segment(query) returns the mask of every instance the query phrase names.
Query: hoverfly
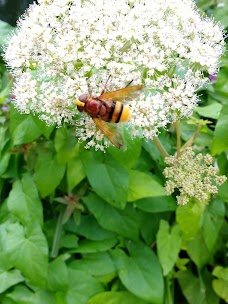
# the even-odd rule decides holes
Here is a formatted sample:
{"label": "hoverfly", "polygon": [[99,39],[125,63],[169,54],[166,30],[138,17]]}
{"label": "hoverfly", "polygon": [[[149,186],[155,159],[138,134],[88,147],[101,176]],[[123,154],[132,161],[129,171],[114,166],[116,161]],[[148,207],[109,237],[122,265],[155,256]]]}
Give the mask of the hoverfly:
{"label": "hoverfly", "polygon": [[130,120],[131,114],[129,108],[124,105],[124,102],[127,98],[132,97],[140,92],[145,86],[139,85],[133,86],[128,86],[124,88],[110,92],[105,93],[103,89],[99,97],[92,96],[92,94],[86,93],[79,96],[79,99],[76,99],[76,103],[77,107],[80,112],[84,112],[91,116],[93,120],[96,125],[100,130],[109,140],[113,145],[119,149],[124,149],[125,147],[123,138],[121,133],[118,129],[117,123],[122,122],[126,122]]}

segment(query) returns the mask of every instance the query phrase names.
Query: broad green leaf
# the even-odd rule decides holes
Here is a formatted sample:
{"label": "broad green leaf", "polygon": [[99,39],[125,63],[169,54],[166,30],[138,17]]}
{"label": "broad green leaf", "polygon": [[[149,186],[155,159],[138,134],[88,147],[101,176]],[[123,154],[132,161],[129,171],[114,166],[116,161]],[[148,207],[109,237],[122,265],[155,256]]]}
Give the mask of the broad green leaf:
{"label": "broad green leaf", "polygon": [[11,191],[8,198],[7,203],[9,211],[13,214],[23,223],[29,226],[37,224],[42,225],[43,221],[42,206],[38,194],[36,187],[32,178],[29,174],[25,174],[22,179],[23,180],[18,180],[14,183]]}
{"label": "broad green leaf", "polygon": [[219,3],[221,3],[220,7],[217,3],[217,6],[213,13],[213,18],[217,21],[224,25],[226,29],[228,26],[228,4],[227,0],[223,0],[225,1]]}
{"label": "broad green leaf", "polygon": [[165,192],[163,187],[157,180],[153,175],[144,173],[140,171],[134,170],[130,170],[129,173],[129,182],[128,197],[128,201],[132,202],[133,201],[147,197],[156,197],[165,196]]}
{"label": "broad green leaf", "polygon": [[0,176],[4,174],[8,166],[10,158],[11,155],[8,153],[4,154],[0,159]]}
{"label": "broad green leaf", "polygon": [[215,154],[223,151],[228,150],[228,131],[227,133],[228,127],[228,105],[224,105],[221,111],[215,128],[212,149],[211,148],[212,155],[216,155]]}
{"label": "broad green leaf", "polygon": [[43,135],[44,135],[46,139],[49,139],[52,132],[55,128],[55,125],[47,126],[46,122],[41,120],[39,117],[35,116],[33,116],[33,119],[37,126],[40,130]]}
{"label": "broad green leaf", "polygon": [[201,233],[198,233],[193,240],[190,241],[186,243],[187,252],[191,259],[197,266],[200,269],[208,263],[211,258],[211,254],[208,249],[202,236]]}
{"label": "broad green leaf", "polygon": [[169,219],[169,213],[149,213],[143,212],[142,217],[140,228],[140,232],[142,237],[145,241],[147,245],[151,246],[156,243],[156,236],[159,229],[160,222],[162,219],[167,220]]}
{"label": "broad green leaf", "polygon": [[126,151],[122,151],[112,146],[107,149],[108,153],[120,164],[124,167],[128,169],[132,168],[133,166],[136,162],[141,152],[141,146],[142,140],[138,138],[131,139],[133,138],[130,135],[128,130],[127,130],[124,132],[125,134],[124,138],[125,137],[127,144],[127,149]]}
{"label": "broad green leaf", "polygon": [[17,223],[6,222],[0,226],[0,248],[3,252],[7,253],[12,265],[20,270],[23,275],[27,278],[34,284],[38,286],[45,286],[45,281],[47,276],[48,256],[48,249],[46,240],[41,230],[38,226],[29,231],[24,229],[24,227]]}
{"label": "broad green leaf", "polygon": [[228,203],[228,179],[226,182],[219,187],[218,192],[220,197],[227,203]]}
{"label": "broad green leaf", "polygon": [[86,174],[81,158],[78,156],[76,156],[74,157],[68,161],[67,166],[67,174],[68,190],[71,191],[72,191],[74,187],[78,185],[86,176]]}
{"label": "broad green leaf", "polygon": [[126,291],[121,291],[117,292],[115,291],[107,292],[109,291],[101,293],[100,293],[94,296],[89,300],[88,304],[144,304],[148,303],[142,300],[130,293]]}
{"label": "broad green leaf", "polygon": [[116,245],[118,241],[117,238],[113,238],[104,240],[100,241],[97,241],[83,240],[79,242],[79,244],[78,248],[68,250],[68,252],[73,253],[91,253],[102,252],[106,251],[110,249]]}
{"label": "broad green leaf", "polygon": [[176,216],[176,220],[181,230],[183,235],[182,237],[183,241],[187,241],[192,239],[197,235],[199,230],[201,226],[201,220],[205,207],[205,205],[200,203],[196,203],[192,202],[194,203],[188,203],[187,205],[183,206],[179,206],[177,207]]}
{"label": "broad green leaf", "polygon": [[119,277],[122,283],[128,290],[139,298],[154,304],[158,304],[163,303],[164,291],[164,285],[162,275],[162,271],[157,258],[151,249],[147,247],[141,243],[134,243],[132,242],[128,244],[129,255],[120,249],[116,249],[111,252],[118,271]]}
{"label": "broad green leaf", "polygon": [[215,119],[219,119],[218,118],[220,114],[221,108],[222,110],[222,105],[219,103],[217,103],[215,102],[207,106],[201,107],[197,107],[195,108],[195,112],[196,112],[200,115],[204,117]]}
{"label": "broad green leaf", "polygon": [[151,197],[140,199],[134,202],[134,205],[138,207],[140,209],[147,212],[154,213],[171,211],[175,211],[177,207],[177,204],[175,199],[171,196],[161,196],[159,197]]}
{"label": "broad green leaf", "polygon": [[47,304],[56,304],[54,294],[53,294],[48,291],[41,290],[33,291],[25,286],[19,285],[20,286],[15,286],[14,290],[10,293],[7,294],[7,298],[12,299],[17,304]]}
{"label": "broad green leaf", "polygon": [[63,177],[65,172],[65,165],[62,165],[58,163],[55,156],[50,152],[44,152],[39,154],[36,164],[34,177],[37,187],[40,192],[42,196],[46,196],[54,192],[56,188],[59,184]]}
{"label": "broad green leaf", "polygon": [[83,198],[83,201],[86,205],[90,211],[95,217],[100,225],[102,227],[110,231],[118,233],[118,234],[133,240],[138,240],[139,234],[139,223],[137,223],[134,213],[130,211],[130,207],[123,210],[116,209],[105,202],[95,194],[90,193],[87,197]]}
{"label": "broad green leaf", "polygon": [[216,266],[213,271],[212,274],[218,278],[213,280],[212,285],[215,292],[218,296],[228,303],[228,267],[226,267]]}
{"label": "broad green leaf", "polygon": [[19,283],[24,281],[24,277],[21,275],[20,271],[16,269],[11,269],[13,270],[5,271],[0,270],[0,293],[2,293],[10,287],[15,285]]}
{"label": "broad green leaf", "polygon": [[164,276],[166,276],[173,268],[178,257],[179,252],[181,248],[181,243],[182,241],[179,228],[177,225],[170,228],[170,227],[167,221],[161,220],[159,230],[157,236],[157,248],[159,260],[160,260],[163,271]]}
{"label": "broad green leaf", "polygon": [[14,131],[12,135],[13,143],[15,145],[19,145],[28,143],[33,141],[39,137],[42,133],[38,126],[36,124],[32,116],[33,115],[27,115],[27,116],[22,122],[18,124]]}
{"label": "broad green leaf", "polygon": [[96,193],[110,204],[116,207],[120,208],[124,208],[126,204],[127,200],[127,193],[126,189],[128,188],[128,171],[108,155],[102,155],[98,153],[88,152],[83,154],[83,161],[88,180],[91,185]]}
{"label": "broad green leaf", "polygon": [[74,234],[66,234],[62,236],[61,237],[60,247],[71,248],[77,248],[78,246],[78,240],[79,238]]}
{"label": "broad green leaf", "polygon": [[54,143],[57,154],[57,159],[60,164],[64,164],[69,160],[77,153],[78,147],[76,139],[72,129],[68,129],[64,127],[60,127],[62,128],[58,128],[56,132],[55,137]]}
{"label": "broad green leaf", "polygon": [[208,282],[208,278],[205,278],[205,274],[203,277],[201,274],[201,279],[200,279],[193,275],[191,271],[189,270],[185,270],[183,271],[179,271],[176,275],[182,291],[189,304],[218,304],[219,300],[217,296],[215,295],[211,289],[211,282]]}
{"label": "broad green leaf", "polygon": [[100,226],[99,225],[95,218],[91,215],[81,215],[80,224],[81,225],[76,225],[76,224],[73,220],[69,220],[66,224],[65,226],[66,230],[76,233],[87,238],[87,239],[94,240],[103,240],[112,238],[116,236],[116,233],[111,232],[104,229]]}
{"label": "broad green leaf", "polygon": [[112,260],[110,256],[107,252],[100,252],[98,253],[93,253],[84,255],[82,259],[78,260],[74,260],[70,265],[71,268],[75,269],[80,270],[93,276],[99,277],[103,276],[112,275],[116,273],[116,270]]}
{"label": "broad green leaf", "polygon": [[[5,71],[2,76],[0,80],[0,101],[1,103],[5,101],[6,100],[10,97],[10,95],[12,88],[12,76],[10,76],[9,72]],[[1,49],[0,51],[1,53]]]}
{"label": "broad green leaf", "polygon": [[202,232],[203,230],[203,237],[205,241],[207,247],[210,252],[213,252],[214,249],[219,235],[219,233],[224,221],[225,211],[225,207],[223,201],[220,199],[216,199],[218,200],[215,200],[206,208],[203,219]]}
{"label": "broad green leaf", "polygon": [[69,282],[68,274],[68,270],[66,265],[61,256],[60,256],[50,263],[49,262],[48,271],[48,279],[47,277],[48,285],[49,289],[53,291],[67,291]]}
{"label": "broad green leaf", "polygon": [[88,300],[94,295],[100,293],[104,291],[102,284],[98,282],[98,281],[88,274],[84,272],[77,270],[68,268],[70,269],[68,270],[69,276],[69,287],[66,296],[67,304],[88,304]]}
{"label": "broad green leaf", "polygon": [[0,47],[1,45],[0,50],[1,52],[1,47],[6,43],[6,39],[10,32],[11,33],[12,33],[14,29],[11,25],[1,20],[0,21]]}

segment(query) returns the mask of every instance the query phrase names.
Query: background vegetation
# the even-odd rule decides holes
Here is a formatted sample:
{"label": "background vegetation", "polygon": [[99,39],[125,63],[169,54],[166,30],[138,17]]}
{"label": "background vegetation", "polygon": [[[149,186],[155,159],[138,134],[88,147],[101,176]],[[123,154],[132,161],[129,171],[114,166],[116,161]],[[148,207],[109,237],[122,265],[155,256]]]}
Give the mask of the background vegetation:
{"label": "background vegetation", "polygon": [[[10,91],[12,79],[1,57],[0,68],[0,100],[1,104],[0,125],[0,303],[7,304],[53,303],[62,304],[119,304],[124,303],[133,304],[188,303],[192,304],[211,303],[228,303],[228,272],[227,263],[228,227],[227,222],[228,182],[221,186],[218,195],[212,197],[209,206],[193,202],[183,207],[177,206],[175,196],[169,197],[165,195],[163,187],[165,182],[162,172],[166,165],[151,141],[133,140],[125,133],[128,149],[124,152],[110,147],[106,153],[85,150],[75,139],[75,130],[69,126],[58,128],[48,127],[35,116],[19,114],[10,103]],[[221,61],[221,69],[215,83],[200,92],[201,101],[193,116],[210,120],[212,123],[202,128],[195,142],[194,149],[203,153],[211,153],[214,157],[215,165],[222,174],[228,175],[227,151],[228,147],[228,57],[227,52]],[[215,1],[203,0],[197,2],[200,8],[228,27],[228,1]],[[171,125],[169,131],[162,132],[159,138],[171,155],[175,152],[176,142],[174,130]],[[183,119],[181,123],[181,137],[183,142],[187,141],[194,133],[197,127]],[[2,46],[5,37],[12,28],[8,24],[0,22],[0,42]]]}

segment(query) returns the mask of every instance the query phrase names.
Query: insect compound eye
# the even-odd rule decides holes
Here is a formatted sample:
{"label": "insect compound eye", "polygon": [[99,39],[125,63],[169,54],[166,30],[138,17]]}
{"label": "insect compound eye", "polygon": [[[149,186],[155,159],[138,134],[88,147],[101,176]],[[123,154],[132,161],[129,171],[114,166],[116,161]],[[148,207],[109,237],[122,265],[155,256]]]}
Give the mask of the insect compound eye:
{"label": "insect compound eye", "polygon": [[84,93],[85,94],[80,95],[79,98],[80,101],[85,103],[88,97],[88,94]]}

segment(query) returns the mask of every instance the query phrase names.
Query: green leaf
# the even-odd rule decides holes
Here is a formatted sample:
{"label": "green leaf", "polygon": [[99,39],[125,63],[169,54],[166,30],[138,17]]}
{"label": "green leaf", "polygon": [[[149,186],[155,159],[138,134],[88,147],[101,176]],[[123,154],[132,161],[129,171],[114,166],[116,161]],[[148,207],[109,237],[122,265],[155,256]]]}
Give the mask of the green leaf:
{"label": "green leaf", "polygon": [[129,238],[133,240],[138,240],[139,234],[139,227],[138,229],[139,224],[136,220],[133,212],[128,207],[124,210],[119,210],[111,206],[105,202],[96,195],[91,192],[87,197],[83,198],[83,201],[86,205],[90,211],[95,217],[100,225],[102,227],[106,229],[117,233],[125,237]]}
{"label": "green leaf", "polygon": [[104,291],[104,289],[101,283],[100,283],[95,279],[86,273],[78,270],[73,269],[69,269],[68,271],[69,275],[69,287],[66,296],[67,304],[87,304],[90,297],[91,297],[96,294],[100,293]]}
{"label": "green leaf", "polygon": [[5,222],[4,224],[0,225],[0,249],[7,254],[10,260],[12,265],[20,270],[22,274],[30,280],[34,284],[38,286],[45,286],[45,280],[47,276],[48,256],[48,249],[46,240],[41,230],[38,225],[30,231],[26,231],[23,226],[18,223]]}
{"label": "green leaf", "polygon": [[134,205],[138,208],[144,211],[154,213],[171,211],[175,211],[177,207],[176,200],[171,196],[162,196],[160,197],[152,197],[140,199],[134,202]]}
{"label": "green leaf", "polygon": [[57,186],[58,186],[62,179],[64,175],[65,171],[65,165],[62,165],[57,162],[56,157],[50,152],[46,152],[46,151],[39,154],[35,167],[35,172],[34,177],[37,187],[40,192],[42,196],[46,196],[54,192]]}
{"label": "green leaf", "polygon": [[116,270],[112,260],[110,256],[107,252],[100,252],[98,253],[86,254],[82,259],[78,260],[74,260],[70,265],[71,268],[75,269],[80,270],[93,276],[99,277],[104,276],[111,276],[116,274]]}
{"label": "green leaf", "polygon": [[113,291],[109,292],[106,292],[100,293],[94,296],[89,300],[88,304],[120,304],[124,303],[129,304],[146,304],[146,302],[142,300],[130,293],[126,291],[120,291],[118,292]]}
{"label": "green leaf", "polygon": [[153,175],[144,173],[140,171],[134,170],[130,170],[129,173],[129,180],[128,201],[131,201],[130,202],[147,197],[157,197],[164,196],[166,195],[163,187],[157,180]]}
{"label": "green leaf", "polygon": [[157,258],[151,249],[147,247],[141,243],[134,243],[132,242],[128,244],[129,256],[123,251],[119,249],[116,249],[111,252],[118,271],[119,277],[123,285],[132,293],[138,297],[144,300],[154,304],[159,304],[163,303],[164,291],[164,285],[162,276],[162,272]]}
{"label": "green leaf", "polygon": [[[6,43],[6,39],[9,34],[13,32],[14,28],[12,26],[5,22],[1,20],[0,21],[0,46],[2,46]],[[1,51],[1,47],[0,49]]]}
{"label": "green leaf", "polygon": [[53,291],[65,291],[65,293],[68,289],[69,280],[68,275],[68,270],[66,265],[64,261],[63,262],[63,257],[60,256],[50,263],[49,262],[48,271],[48,279],[47,277],[48,285],[49,289]]}
{"label": "green leaf", "polygon": [[124,208],[126,204],[127,200],[127,193],[126,189],[128,188],[128,171],[119,164],[113,159],[109,156],[103,154],[88,152],[83,154],[83,161],[88,180],[91,185],[96,193],[106,201],[110,204],[118,208]]}
{"label": "green leaf", "polygon": [[57,160],[60,164],[64,164],[69,160],[76,154],[77,154],[78,148],[77,142],[74,134],[72,129],[68,129],[65,127],[60,127],[62,128],[58,128],[56,132],[55,137],[54,143],[57,154]]}
{"label": "green leaf", "polygon": [[116,233],[111,232],[104,229],[100,226],[99,225],[95,218],[91,215],[81,215],[80,224],[81,225],[76,225],[75,221],[71,220],[68,221],[65,226],[66,230],[76,233],[87,238],[87,239],[94,240],[103,240],[113,238],[116,236]]}
{"label": "green leaf", "polygon": [[225,268],[220,266],[216,266],[213,271],[212,274],[218,278],[213,280],[212,285],[214,290],[218,296],[228,303],[228,267]]}
{"label": "green leaf", "polygon": [[71,248],[77,248],[78,246],[78,240],[79,238],[74,234],[68,234],[61,236],[61,242],[60,247]]}
{"label": "green leaf", "polygon": [[170,229],[168,222],[161,220],[159,230],[157,236],[157,248],[159,260],[160,260],[163,271],[164,276],[166,276],[173,268],[178,257],[179,251],[180,253],[182,238],[181,240],[180,230],[178,226],[174,226]]}
{"label": "green leaf", "polygon": [[86,173],[84,168],[83,163],[79,155],[78,155],[68,161],[67,166],[67,174],[68,190],[71,191],[72,191],[74,187],[78,185],[86,176]]}
{"label": "green leaf", "polygon": [[136,162],[141,152],[141,146],[142,140],[138,138],[136,138],[132,139],[132,138],[128,131],[127,130],[123,133],[125,133],[125,137],[124,135],[127,145],[127,149],[126,151],[122,151],[111,146],[107,149],[108,153],[120,164],[124,167],[128,169],[132,168],[133,166]]}
{"label": "green leaf", "polygon": [[55,125],[47,126],[46,122],[41,120],[39,117],[35,116],[33,116],[33,119],[37,126],[40,130],[43,135],[44,135],[46,139],[50,139],[49,138],[52,132],[55,128]]}
{"label": "green leaf", "polygon": [[25,286],[19,285],[20,286],[15,286],[13,291],[12,292],[7,294],[7,298],[11,299],[14,301],[16,301],[12,303],[21,304],[42,304],[46,303],[51,304],[56,304],[54,295],[52,294],[48,291],[40,290],[36,290],[38,291],[34,292],[30,289]]}
{"label": "green leaf", "polygon": [[39,137],[42,133],[39,128],[36,124],[32,115],[27,115],[25,119],[20,123],[17,126],[14,131],[12,135],[13,143],[15,145],[19,145],[29,143],[33,141]]}
{"label": "green leaf", "polygon": [[24,281],[24,277],[21,275],[20,271],[16,269],[11,269],[13,270],[5,271],[0,270],[0,293],[2,293],[10,287],[15,285],[19,283]]}
{"label": "green leaf", "polygon": [[220,3],[222,4],[221,6],[217,5],[217,6],[213,13],[213,18],[220,23],[220,21],[222,25],[223,24],[225,28],[228,27],[228,4],[226,0],[225,1]]}
{"label": "green leaf", "polygon": [[228,105],[224,105],[222,109],[215,128],[212,149],[211,148],[212,155],[215,155],[216,153],[224,151],[228,149],[228,134],[227,129],[228,131]]}
{"label": "green leaf", "polygon": [[8,153],[4,154],[0,159],[0,176],[4,174],[8,166],[10,158],[11,155]]}
{"label": "green leaf", "polygon": [[186,270],[182,271],[179,271],[176,275],[182,291],[189,304],[216,304],[220,303],[218,298],[212,290],[211,287],[211,278],[206,274],[201,274],[201,278],[196,278],[198,277],[194,276],[190,270]]}
{"label": "green leaf", "polygon": [[183,241],[187,241],[193,239],[197,234],[201,226],[201,220],[205,207],[205,205],[200,203],[196,203],[192,202],[194,203],[188,203],[187,205],[183,206],[179,206],[177,207],[176,216],[176,220],[183,234],[182,237]]}
{"label": "green leaf", "polygon": [[29,174],[25,174],[20,182],[18,179],[13,185],[13,187],[10,193],[7,201],[7,205],[10,212],[16,216],[21,222],[27,225],[36,225],[34,224],[42,225],[43,223],[42,205],[39,199],[38,194],[36,187],[32,178]]}
{"label": "green leaf", "polygon": [[100,241],[97,241],[83,240],[79,242],[79,247],[71,250],[68,250],[68,252],[73,253],[91,253],[102,252],[106,251],[110,249],[116,245],[118,241],[117,238],[112,238],[104,240]]}
{"label": "green leaf", "polygon": [[200,115],[204,117],[215,119],[218,119],[220,114],[221,108],[222,110],[222,105],[219,103],[215,102],[207,106],[201,107],[199,107],[199,106],[195,108],[195,112],[196,112]]}
{"label": "green leaf", "polygon": [[198,233],[193,240],[190,241],[186,243],[186,245],[187,251],[191,259],[197,266],[200,269],[208,263],[211,257],[211,253],[209,251],[201,234],[202,233]]}
{"label": "green leaf", "polygon": [[219,195],[221,198],[222,199],[227,203],[228,203],[228,179],[226,182],[219,187],[218,191]]}
{"label": "green leaf", "polygon": [[216,243],[219,236],[219,233],[223,224],[224,220],[225,212],[225,207],[223,202],[221,199],[217,199],[212,202],[205,211],[203,219],[202,232],[203,230],[203,237],[209,251],[212,252],[215,248]]}

